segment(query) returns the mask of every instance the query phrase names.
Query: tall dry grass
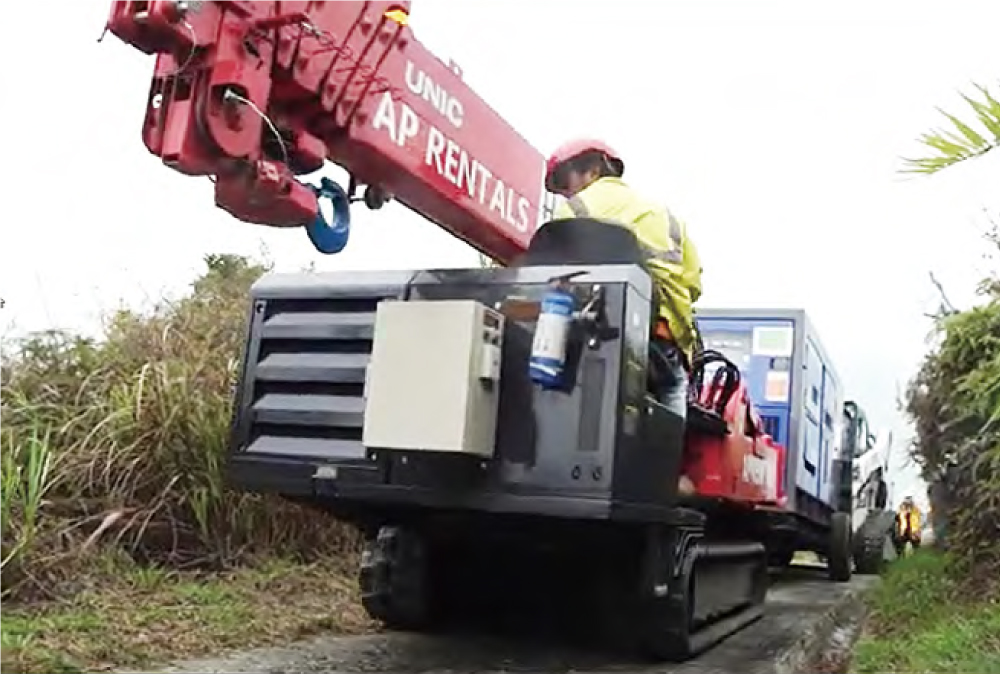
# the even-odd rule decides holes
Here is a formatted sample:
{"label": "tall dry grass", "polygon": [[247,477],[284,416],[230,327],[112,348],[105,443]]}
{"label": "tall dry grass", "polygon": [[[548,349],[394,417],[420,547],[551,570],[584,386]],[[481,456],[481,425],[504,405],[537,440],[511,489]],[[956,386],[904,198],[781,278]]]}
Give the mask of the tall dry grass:
{"label": "tall dry grass", "polygon": [[248,289],[267,267],[237,256],[208,256],[205,271],[181,300],[159,304],[146,313],[121,311],[109,318],[104,339],[92,340],[63,332],[40,333],[4,346],[0,440],[2,475],[2,588],[5,598],[31,598],[39,591],[57,594],[91,582],[86,567],[91,554],[110,545],[127,552],[139,563],[154,562],[176,566],[228,566],[264,555],[314,557],[353,551],[352,533],[316,512],[277,499],[232,492],[224,484],[224,463],[231,405],[249,308]]}

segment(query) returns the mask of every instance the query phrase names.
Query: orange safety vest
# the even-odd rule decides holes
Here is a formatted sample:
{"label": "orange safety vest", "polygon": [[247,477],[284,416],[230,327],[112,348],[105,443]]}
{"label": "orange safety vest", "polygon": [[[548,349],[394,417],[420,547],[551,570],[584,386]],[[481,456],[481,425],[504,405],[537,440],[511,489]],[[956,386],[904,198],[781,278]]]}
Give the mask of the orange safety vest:
{"label": "orange safety vest", "polygon": [[664,318],[660,318],[655,322],[654,333],[654,337],[668,341],[673,341],[673,337],[668,324]]}

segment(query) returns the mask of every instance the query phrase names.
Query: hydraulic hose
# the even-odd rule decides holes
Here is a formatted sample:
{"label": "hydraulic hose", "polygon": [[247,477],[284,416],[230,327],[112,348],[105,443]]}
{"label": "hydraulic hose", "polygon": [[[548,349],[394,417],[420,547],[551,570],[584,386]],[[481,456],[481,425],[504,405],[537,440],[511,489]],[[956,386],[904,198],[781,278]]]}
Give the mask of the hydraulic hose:
{"label": "hydraulic hose", "polygon": [[715,411],[721,414],[738,387],[741,380],[741,375],[738,367],[720,352],[715,350],[703,350],[694,357],[692,365],[692,388],[696,396],[701,392],[706,366],[714,362],[722,363],[722,367],[714,373],[710,389],[714,392],[720,392],[715,405]]}

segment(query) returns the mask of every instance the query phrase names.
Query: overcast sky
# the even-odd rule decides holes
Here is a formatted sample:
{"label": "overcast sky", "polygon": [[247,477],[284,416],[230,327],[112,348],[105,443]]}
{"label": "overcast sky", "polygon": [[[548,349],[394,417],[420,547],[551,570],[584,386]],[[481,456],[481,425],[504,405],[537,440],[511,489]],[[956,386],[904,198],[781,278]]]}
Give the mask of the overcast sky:
{"label": "overcast sky", "polygon": [[[987,265],[982,261],[982,208],[1000,209],[1000,157],[995,156],[932,178],[900,179],[897,157],[918,152],[913,138],[940,121],[934,106],[956,107],[972,81],[994,84],[1000,74],[997,34],[1000,6],[996,0],[917,2],[846,0],[824,2],[721,0],[603,2],[415,0],[411,23],[426,46],[461,65],[466,80],[544,152],[575,133],[601,136],[621,150],[629,183],[669,205],[687,220],[705,263],[703,306],[803,307],[812,316],[852,396],[868,407],[875,421],[907,434],[895,397],[920,360],[937,296],[927,277],[933,269],[956,304],[967,305]],[[167,292],[181,292],[210,252],[255,254],[265,248],[279,268],[293,270],[314,261],[319,269],[471,266],[477,262],[472,250],[398,205],[371,214],[359,208],[349,249],[335,257],[316,255],[301,231],[271,230],[244,224],[215,209],[209,180],[181,176],[162,166],[143,148],[140,129],[153,60],[112,37],[97,45],[110,2],[65,2],[7,4],[4,23],[12,28],[0,43],[5,169],[0,278],[4,324],[24,331],[55,326],[96,331],[100,314],[124,302],[137,307]]]}

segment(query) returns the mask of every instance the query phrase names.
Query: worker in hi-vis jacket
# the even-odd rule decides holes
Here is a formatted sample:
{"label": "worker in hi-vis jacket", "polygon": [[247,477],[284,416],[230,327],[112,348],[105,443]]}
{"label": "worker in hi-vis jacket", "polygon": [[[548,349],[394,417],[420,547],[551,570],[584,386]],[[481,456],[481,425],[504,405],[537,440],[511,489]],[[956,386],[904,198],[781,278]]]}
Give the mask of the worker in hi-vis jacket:
{"label": "worker in hi-vis jacket", "polygon": [[922,538],[921,534],[922,524],[921,512],[911,496],[907,496],[900,505],[896,515],[896,530],[895,543],[897,554],[901,556],[905,551],[907,543],[911,544],[913,549],[919,548]]}
{"label": "worker in hi-vis jacket", "polygon": [[644,199],[623,181],[624,163],[616,151],[600,140],[582,139],[568,142],[556,150],[548,159],[545,186],[551,192],[566,198],[556,209],[552,219],[589,218],[620,223],[634,233],[647,254],[647,265],[659,290],[660,302],[654,337],[666,347],[662,349],[670,363],[670,376],[677,381],[659,394],[661,402],[684,417],[687,409],[687,375],[697,340],[692,304],[701,296],[701,265],[695,246],[687,234],[685,224],[664,208]]}

